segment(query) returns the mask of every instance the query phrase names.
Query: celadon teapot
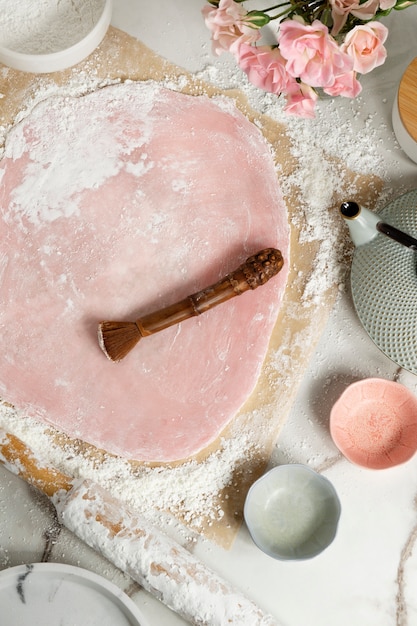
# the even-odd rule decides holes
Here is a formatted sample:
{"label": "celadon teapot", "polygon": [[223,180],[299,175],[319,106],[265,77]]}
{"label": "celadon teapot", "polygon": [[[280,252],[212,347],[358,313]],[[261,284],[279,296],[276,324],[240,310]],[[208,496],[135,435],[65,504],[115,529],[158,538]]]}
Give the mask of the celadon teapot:
{"label": "celadon teapot", "polygon": [[346,221],[352,241],[356,247],[370,242],[378,233],[382,233],[395,241],[412,249],[417,251],[417,239],[390,225],[384,222],[379,215],[353,201],[346,201],[341,204],[340,210],[341,214]]}

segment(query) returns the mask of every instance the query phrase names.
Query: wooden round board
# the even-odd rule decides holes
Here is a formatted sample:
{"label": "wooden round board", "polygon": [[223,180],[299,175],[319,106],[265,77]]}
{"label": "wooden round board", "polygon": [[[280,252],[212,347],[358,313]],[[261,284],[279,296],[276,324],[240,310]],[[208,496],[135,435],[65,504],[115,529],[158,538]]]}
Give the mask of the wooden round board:
{"label": "wooden round board", "polygon": [[401,120],[405,128],[414,141],[417,141],[417,57],[410,64],[407,68],[401,80],[398,93],[398,107]]}

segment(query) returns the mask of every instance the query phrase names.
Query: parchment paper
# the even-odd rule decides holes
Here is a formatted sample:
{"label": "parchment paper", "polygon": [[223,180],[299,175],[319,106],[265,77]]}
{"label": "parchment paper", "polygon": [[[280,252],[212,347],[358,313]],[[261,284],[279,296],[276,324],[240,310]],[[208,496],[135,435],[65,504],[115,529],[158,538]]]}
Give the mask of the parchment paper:
{"label": "parchment paper", "polygon": [[[337,287],[330,288],[317,303],[313,302],[307,307],[300,304],[310,274],[318,253],[319,242],[303,243],[299,242],[299,214],[298,191],[295,187],[285,197],[288,209],[291,232],[290,273],[283,301],[259,382],[254,392],[221,436],[227,439],[246,431],[255,445],[253,453],[244,455],[229,486],[219,496],[219,503],[226,515],[219,521],[208,520],[201,533],[224,547],[230,547],[241,522],[244,499],[248,489],[255,479],[264,472],[282,425],[287,417],[303,374],[323,329],[337,294]],[[23,115],[34,94],[41,89],[47,94],[48,86],[65,85],[73,76],[75,71],[80,75],[94,75],[103,79],[168,81],[184,77],[182,91],[192,95],[221,93],[218,89],[199,80],[157,55],[137,40],[117,29],[110,28],[101,45],[89,58],[74,69],[47,75],[35,75],[12,70],[0,72],[0,123],[7,128]],[[226,94],[234,98],[238,107],[259,126],[274,149],[281,176],[289,176],[299,165],[290,152],[290,141],[283,126],[251,110],[242,94],[235,90]],[[372,207],[380,186],[378,179],[349,172],[344,168],[346,184],[354,182],[357,201]],[[51,437],[80,454],[91,456],[99,463],[106,453],[78,441],[71,441],[64,435],[51,431]],[[220,438],[199,454],[197,460],[202,463],[209,453],[220,448]],[[345,198],[340,190],[334,196],[334,211]]]}

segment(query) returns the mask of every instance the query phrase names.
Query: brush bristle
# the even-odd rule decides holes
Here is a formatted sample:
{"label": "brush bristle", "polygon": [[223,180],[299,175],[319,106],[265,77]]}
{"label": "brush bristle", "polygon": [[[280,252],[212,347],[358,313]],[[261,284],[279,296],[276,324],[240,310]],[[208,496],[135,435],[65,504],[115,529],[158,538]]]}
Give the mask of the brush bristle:
{"label": "brush bristle", "polygon": [[104,321],[99,324],[98,331],[98,338],[100,347],[109,359],[113,361],[119,361],[125,357],[134,347],[140,339],[141,335],[138,326],[133,322],[122,322]]}

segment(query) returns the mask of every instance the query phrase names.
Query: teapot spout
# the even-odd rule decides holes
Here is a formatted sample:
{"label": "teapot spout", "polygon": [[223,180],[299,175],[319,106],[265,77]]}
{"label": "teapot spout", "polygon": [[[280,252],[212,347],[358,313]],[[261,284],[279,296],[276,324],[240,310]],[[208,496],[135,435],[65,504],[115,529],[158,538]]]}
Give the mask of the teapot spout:
{"label": "teapot spout", "polygon": [[367,209],[352,201],[342,202],[340,209],[340,213],[346,221],[353,244],[357,247],[369,242],[378,234],[377,225],[380,221],[380,217],[368,209]]}

